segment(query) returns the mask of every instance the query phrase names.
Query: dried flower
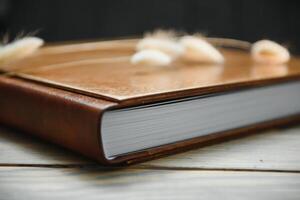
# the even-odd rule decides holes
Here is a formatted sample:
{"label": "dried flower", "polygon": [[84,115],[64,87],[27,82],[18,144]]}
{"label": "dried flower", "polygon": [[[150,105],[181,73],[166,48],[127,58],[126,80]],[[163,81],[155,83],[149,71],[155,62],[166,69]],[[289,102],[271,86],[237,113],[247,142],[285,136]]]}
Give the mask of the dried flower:
{"label": "dried flower", "polygon": [[6,64],[21,59],[30,55],[36,51],[39,47],[43,45],[44,41],[42,39],[35,37],[24,37],[13,42],[2,46],[0,46],[0,64]]}
{"label": "dried flower", "polygon": [[205,63],[222,63],[224,62],[224,58],[222,54],[212,45],[203,38],[198,36],[183,36],[179,41],[181,45],[184,48],[184,52],[181,58],[188,62]]}
{"label": "dried flower", "polygon": [[177,58],[179,56],[183,53],[183,49],[181,45],[177,43],[177,37],[175,32],[171,31],[165,31],[159,30],[149,34],[146,34],[144,38],[138,42],[137,47],[137,51],[146,50],[150,50],[148,49],[154,50],[158,50],[168,55],[173,59]]}
{"label": "dried flower", "polygon": [[156,66],[164,66],[169,65],[172,61],[171,57],[168,55],[160,51],[154,49],[150,49],[148,50],[143,50],[136,53],[131,57],[131,63],[136,64],[142,64]]}
{"label": "dried flower", "polygon": [[255,62],[265,64],[282,64],[288,62],[290,58],[290,54],[288,50],[279,44],[275,42],[268,40],[260,40],[253,44],[251,50],[251,55]]}

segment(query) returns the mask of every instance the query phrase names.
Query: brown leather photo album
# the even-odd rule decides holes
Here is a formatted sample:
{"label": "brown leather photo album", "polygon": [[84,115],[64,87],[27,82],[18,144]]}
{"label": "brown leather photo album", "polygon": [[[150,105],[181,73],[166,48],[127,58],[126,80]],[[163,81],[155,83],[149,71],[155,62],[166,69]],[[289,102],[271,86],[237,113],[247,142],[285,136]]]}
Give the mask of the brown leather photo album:
{"label": "brown leather photo album", "polygon": [[130,57],[135,51],[136,40],[109,41],[45,46],[31,56],[3,67],[0,77],[0,122],[19,129],[79,153],[107,165],[137,162],[173,153],[200,146],[209,142],[219,141],[227,138],[246,134],[251,131],[269,127],[294,121],[300,118],[300,59],[293,57],[289,63],[275,66],[256,64],[252,61],[249,52],[240,50],[226,49],[220,49],[226,60],[224,64],[202,64],[175,62],[170,66],[161,67],[130,63]]}

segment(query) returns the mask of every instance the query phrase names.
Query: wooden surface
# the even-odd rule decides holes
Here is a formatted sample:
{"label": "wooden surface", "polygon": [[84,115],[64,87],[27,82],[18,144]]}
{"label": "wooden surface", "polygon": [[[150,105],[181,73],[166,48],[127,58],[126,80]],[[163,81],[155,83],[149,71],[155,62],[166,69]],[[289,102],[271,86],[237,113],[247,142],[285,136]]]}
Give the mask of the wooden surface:
{"label": "wooden surface", "polygon": [[241,138],[176,155],[126,167],[112,168],[103,167],[78,155],[58,147],[28,136],[21,132],[3,127],[0,128],[0,200],[31,199],[117,199],[296,199],[300,198],[300,127],[293,126],[287,128],[267,131]]}

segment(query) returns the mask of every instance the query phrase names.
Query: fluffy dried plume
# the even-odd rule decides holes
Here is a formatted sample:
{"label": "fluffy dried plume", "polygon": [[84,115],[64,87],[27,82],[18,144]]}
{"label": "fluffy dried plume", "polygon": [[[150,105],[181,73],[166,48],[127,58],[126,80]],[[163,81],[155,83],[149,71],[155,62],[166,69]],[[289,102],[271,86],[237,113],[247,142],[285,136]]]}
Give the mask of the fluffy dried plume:
{"label": "fluffy dried plume", "polygon": [[173,59],[175,59],[183,53],[183,49],[181,45],[177,42],[178,38],[178,37],[177,33],[173,31],[168,31],[158,30],[151,33],[147,33],[143,39],[138,42],[137,47],[136,46],[137,51],[145,50],[149,50],[149,49],[153,50],[157,50],[162,52],[168,55]]}
{"label": "fluffy dried plume", "polygon": [[42,39],[35,37],[28,36],[23,38],[14,41],[10,43],[0,46],[0,65],[7,64],[18,60],[26,57],[32,54],[40,47],[45,43]]}
{"label": "fluffy dried plume", "polygon": [[281,64],[288,62],[290,58],[290,54],[288,50],[284,47],[277,43],[269,40],[260,40],[253,44],[251,50],[251,55],[254,61],[258,63],[274,65],[278,65]]}
{"label": "fluffy dried plume", "polygon": [[141,64],[153,66],[165,66],[169,65],[172,61],[171,57],[168,55],[160,51],[153,49],[145,49],[147,50],[143,50],[136,53],[131,57],[131,63],[136,64]]}
{"label": "fluffy dried plume", "polygon": [[212,45],[208,42],[206,41],[204,37],[197,35],[193,35],[195,36],[184,36],[180,39],[179,43],[184,49],[184,53],[182,54],[182,58],[183,60],[188,62],[203,63],[214,63],[219,64],[223,63],[225,59],[224,58],[222,54]]}

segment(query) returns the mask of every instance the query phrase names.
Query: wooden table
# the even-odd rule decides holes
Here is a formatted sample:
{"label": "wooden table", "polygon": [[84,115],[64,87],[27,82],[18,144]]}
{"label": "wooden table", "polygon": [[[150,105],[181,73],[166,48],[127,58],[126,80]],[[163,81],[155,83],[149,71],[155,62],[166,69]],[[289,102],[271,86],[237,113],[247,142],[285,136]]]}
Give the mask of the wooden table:
{"label": "wooden table", "polygon": [[56,199],[82,199],[86,200],[95,199],[116,199],[120,200],[131,199],[237,199],[286,199],[300,199],[300,127],[294,126],[288,128],[273,130],[218,144],[176,155],[124,168],[106,168],[54,145],[51,145],[8,128],[0,127],[0,200],[24,199],[29,200]]}

